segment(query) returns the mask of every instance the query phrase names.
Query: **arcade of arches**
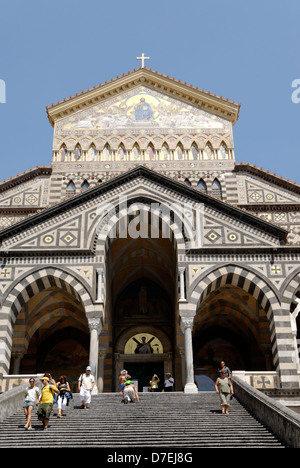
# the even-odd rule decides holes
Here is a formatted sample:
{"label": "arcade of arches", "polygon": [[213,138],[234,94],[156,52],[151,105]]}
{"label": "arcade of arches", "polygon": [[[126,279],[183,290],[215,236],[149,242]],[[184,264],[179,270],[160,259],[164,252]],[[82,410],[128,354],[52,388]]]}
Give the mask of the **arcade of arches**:
{"label": "arcade of arches", "polygon": [[[118,376],[124,367],[138,380],[140,392],[147,386],[154,372],[159,374],[162,382],[166,371],[171,371],[176,378],[176,389],[182,390],[186,379],[184,359],[184,337],[179,322],[177,259],[176,245],[172,239],[122,239],[118,238],[111,241],[107,251],[106,274],[106,320],[99,338],[99,386],[101,391],[116,391],[118,387]],[[78,377],[89,358],[90,339],[88,322],[83,305],[79,298],[66,289],[60,289],[54,285],[34,295],[24,306],[15,321],[12,350],[11,373],[24,373],[50,371],[56,378],[66,373],[75,392]],[[198,306],[193,328],[193,354],[195,381],[201,388],[201,377],[206,376],[213,383],[220,360],[229,361],[232,369],[242,369],[273,370],[269,324],[266,314],[251,294],[234,285],[224,285],[208,295]]]}

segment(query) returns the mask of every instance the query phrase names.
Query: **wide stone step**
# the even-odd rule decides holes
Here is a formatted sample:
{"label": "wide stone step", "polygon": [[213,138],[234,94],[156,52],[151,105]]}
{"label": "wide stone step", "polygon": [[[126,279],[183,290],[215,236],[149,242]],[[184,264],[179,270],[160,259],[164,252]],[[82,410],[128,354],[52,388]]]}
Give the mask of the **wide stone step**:
{"label": "wide stone step", "polygon": [[125,405],[121,401],[121,395],[117,393],[93,395],[90,409],[86,410],[79,409],[80,405],[79,395],[76,394],[61,419],[56,418],[57,408],[54,404],[54,413],[50,419],[48,431],[43,431],[34,409],[32,419],[33,431],[24,430],[25,419],[22,408],[15,414],[0,424],[0,448],[17,447],[29,448],[40,447],[46,448],[57,447],[99,447],[108,448],[141,447],[211,448],[280,448],[284,447],[272,433],[249,414],[236,399],[231,400],[230,415],[221,415],[218,396],[211,392],[187,395],[179,391],[167,394],[160,393],[152,394],[140,394],[140,402]]}

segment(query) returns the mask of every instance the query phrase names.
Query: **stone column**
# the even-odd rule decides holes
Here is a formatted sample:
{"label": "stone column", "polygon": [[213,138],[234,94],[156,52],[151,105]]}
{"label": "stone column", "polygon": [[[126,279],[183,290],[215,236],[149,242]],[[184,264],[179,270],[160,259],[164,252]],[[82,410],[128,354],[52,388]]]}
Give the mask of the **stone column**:
{"label": "stone column", "polygon": [[97,297],[96,302],[98,303],[102,303],[103,301],[102,291],[103,279],[103,268],[97,268]]}
{"label": "stone column", "polygon": [[107,353],[106,350],[102,349],[100,349],[99,352],[98,371],[97,386],[99,394],[100,393],[102,393],[104,388],[104,360]]}
{"label": "stone column", "polygon": [[99,339],[99,335],[102,329],[102,322],[100,318],[92,318],[88,320],[90,332],[90,343],[89,364],[92,369],[91,373],[95,376],[95,385],[93,393],[98,393],[97,387],[98,367],[98,361]]}
{"label": "stone column", "polygon": [[186,381],[184,389],[184,393],[197,393],[198,389],[194,381],[194,372],[193,359],[192,336],[192,330],[194,319],[193,317],[181,317],[181,327],[184,334],[185,359],[186,373]]}
{"label": "stone column", "polygon": [[185,280],[184,275],[185,271],[185,267],[179,267],[178,272],[179,270],[179,277],[180,291],[180,295],[179,300],[180,302],[184,302],[186,301],[185,292]]}
{"label": "stone column", "polygon": [[179,353],[181,361],[181,367],[182,381],[182,385],[184,385],[186,381],[186,369],[185,358],[185,354],[184,349],[180,348],[179,349]]}
{"label": "stone column", "polygon": [[290,303],[285,302],[280,304],[278,303],[272,304],[272,311],[273,315],[272,319],[272,346],[273,360],[276,365],[276,371],[278,375],[280,388],[299,388],[298,359],[297,346],[293,334],[293,325],[291,320],[292,316],[290,312]]}
{"label": "stone column", "polygon": [[12,356],[14,359],[13,374],[16,375],[20,374],[20,369],[21,361],[24,356],[24,353],[16,351],[12,353]]}

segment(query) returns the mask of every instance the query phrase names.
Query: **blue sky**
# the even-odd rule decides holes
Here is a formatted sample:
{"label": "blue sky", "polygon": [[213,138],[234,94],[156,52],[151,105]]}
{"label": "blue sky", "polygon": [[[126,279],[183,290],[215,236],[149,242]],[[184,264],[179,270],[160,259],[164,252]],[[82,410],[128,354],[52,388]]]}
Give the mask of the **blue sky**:
{"label": "blue sky", "polygon": [[0,135],[1,181],[38,165],[50,165],[53,132],[44,107],[139,67],[136,57],[143,52],[150,57],[145,66],[241,104],[240,117],[234,128],[234,137],[237,162],[249,162],[300,184],[299,169],[300,147],[299,142],[300,103],[292,103],[293,81],[300,78],[300,4],[299,0],[275,1],[269,0],[246,2],[240,0],[190,1],[166,0],[88,1],[66,0],[43,2],[39,0],[3,0],[0,4],[0,77],[6,83],[6,103],[0,103]]}

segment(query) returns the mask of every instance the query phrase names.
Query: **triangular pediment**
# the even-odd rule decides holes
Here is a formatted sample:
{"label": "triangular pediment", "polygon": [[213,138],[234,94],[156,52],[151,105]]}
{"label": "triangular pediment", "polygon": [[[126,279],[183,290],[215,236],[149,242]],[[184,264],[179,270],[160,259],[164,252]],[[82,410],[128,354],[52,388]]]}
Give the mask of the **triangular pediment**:
{"label": "triangular pediment", "polygon": [[[106,229],[107,221],[103,214],[103,206],[116,207],[120,202],[120,198],[128,200],[128,206],[134,202],[153,203],[155,205],[172,206],[176,203],[182,207],[190,209],[193,217],[194,212],[201,213],[200,220],[201,244],[197,246],[205,249],[267,247],[276,247],[286,235],[286,231],[228,204],[155,172],[143,166],[138,167],[112,179],[79,195],[75,196],[9,227],[0,232],[0,238],[2,242],[2,250],[9,252],[68,252],[87,253],[93,251],[96,231],[100,229]],[[190,245],[187,241],[186,247],[188,250]]]}
{"label": "triangular pediment", "polygon": [[[83,134],[95,134],[99,131],[121,133],[129,129],[136,132],[145,131],[154,133],[158,131],[170,133],[171,129],[178,131],[202,131],[229,132],[232,124],[226,119],[198,107],[191,103],[149,88],[145,86],[138,86],[133,89],[120,93],[109,99],[83,110],[73,113],[57,122],[55,131],[56,135],[62,135],[66,136],[78,133]],[[81,137],[81,143],[84,147],[84,137]]]}
{"label": "triangular pediment", "polygon": [[[136,94],[141,86],[151,95],[153,104],[156,106],[159,102],[154,100],[159,96],[163,96],[167,99],[178,101],[195,109],[198,109],[225,120],[234,125],[238,117],[240,105],[225,98],[214,95],[210,93],[169,77],[145,68],[140,68],[122,76],[88,90],[52,105],[47,108],[48,117],[50,122],[53,126],[63,119],[72,119],[72,116],[78,116],[78,113],[90,110],[98,106],[100,109],[108,105],[110,101],[116,102],[121,100],[123,95],[127,96],[128,93]],[[121,108],[118,117],[122,117],[123,108]],[[77,118],[77,123],[84,119]],[[129,108],[129,117],[131,112]]]}

